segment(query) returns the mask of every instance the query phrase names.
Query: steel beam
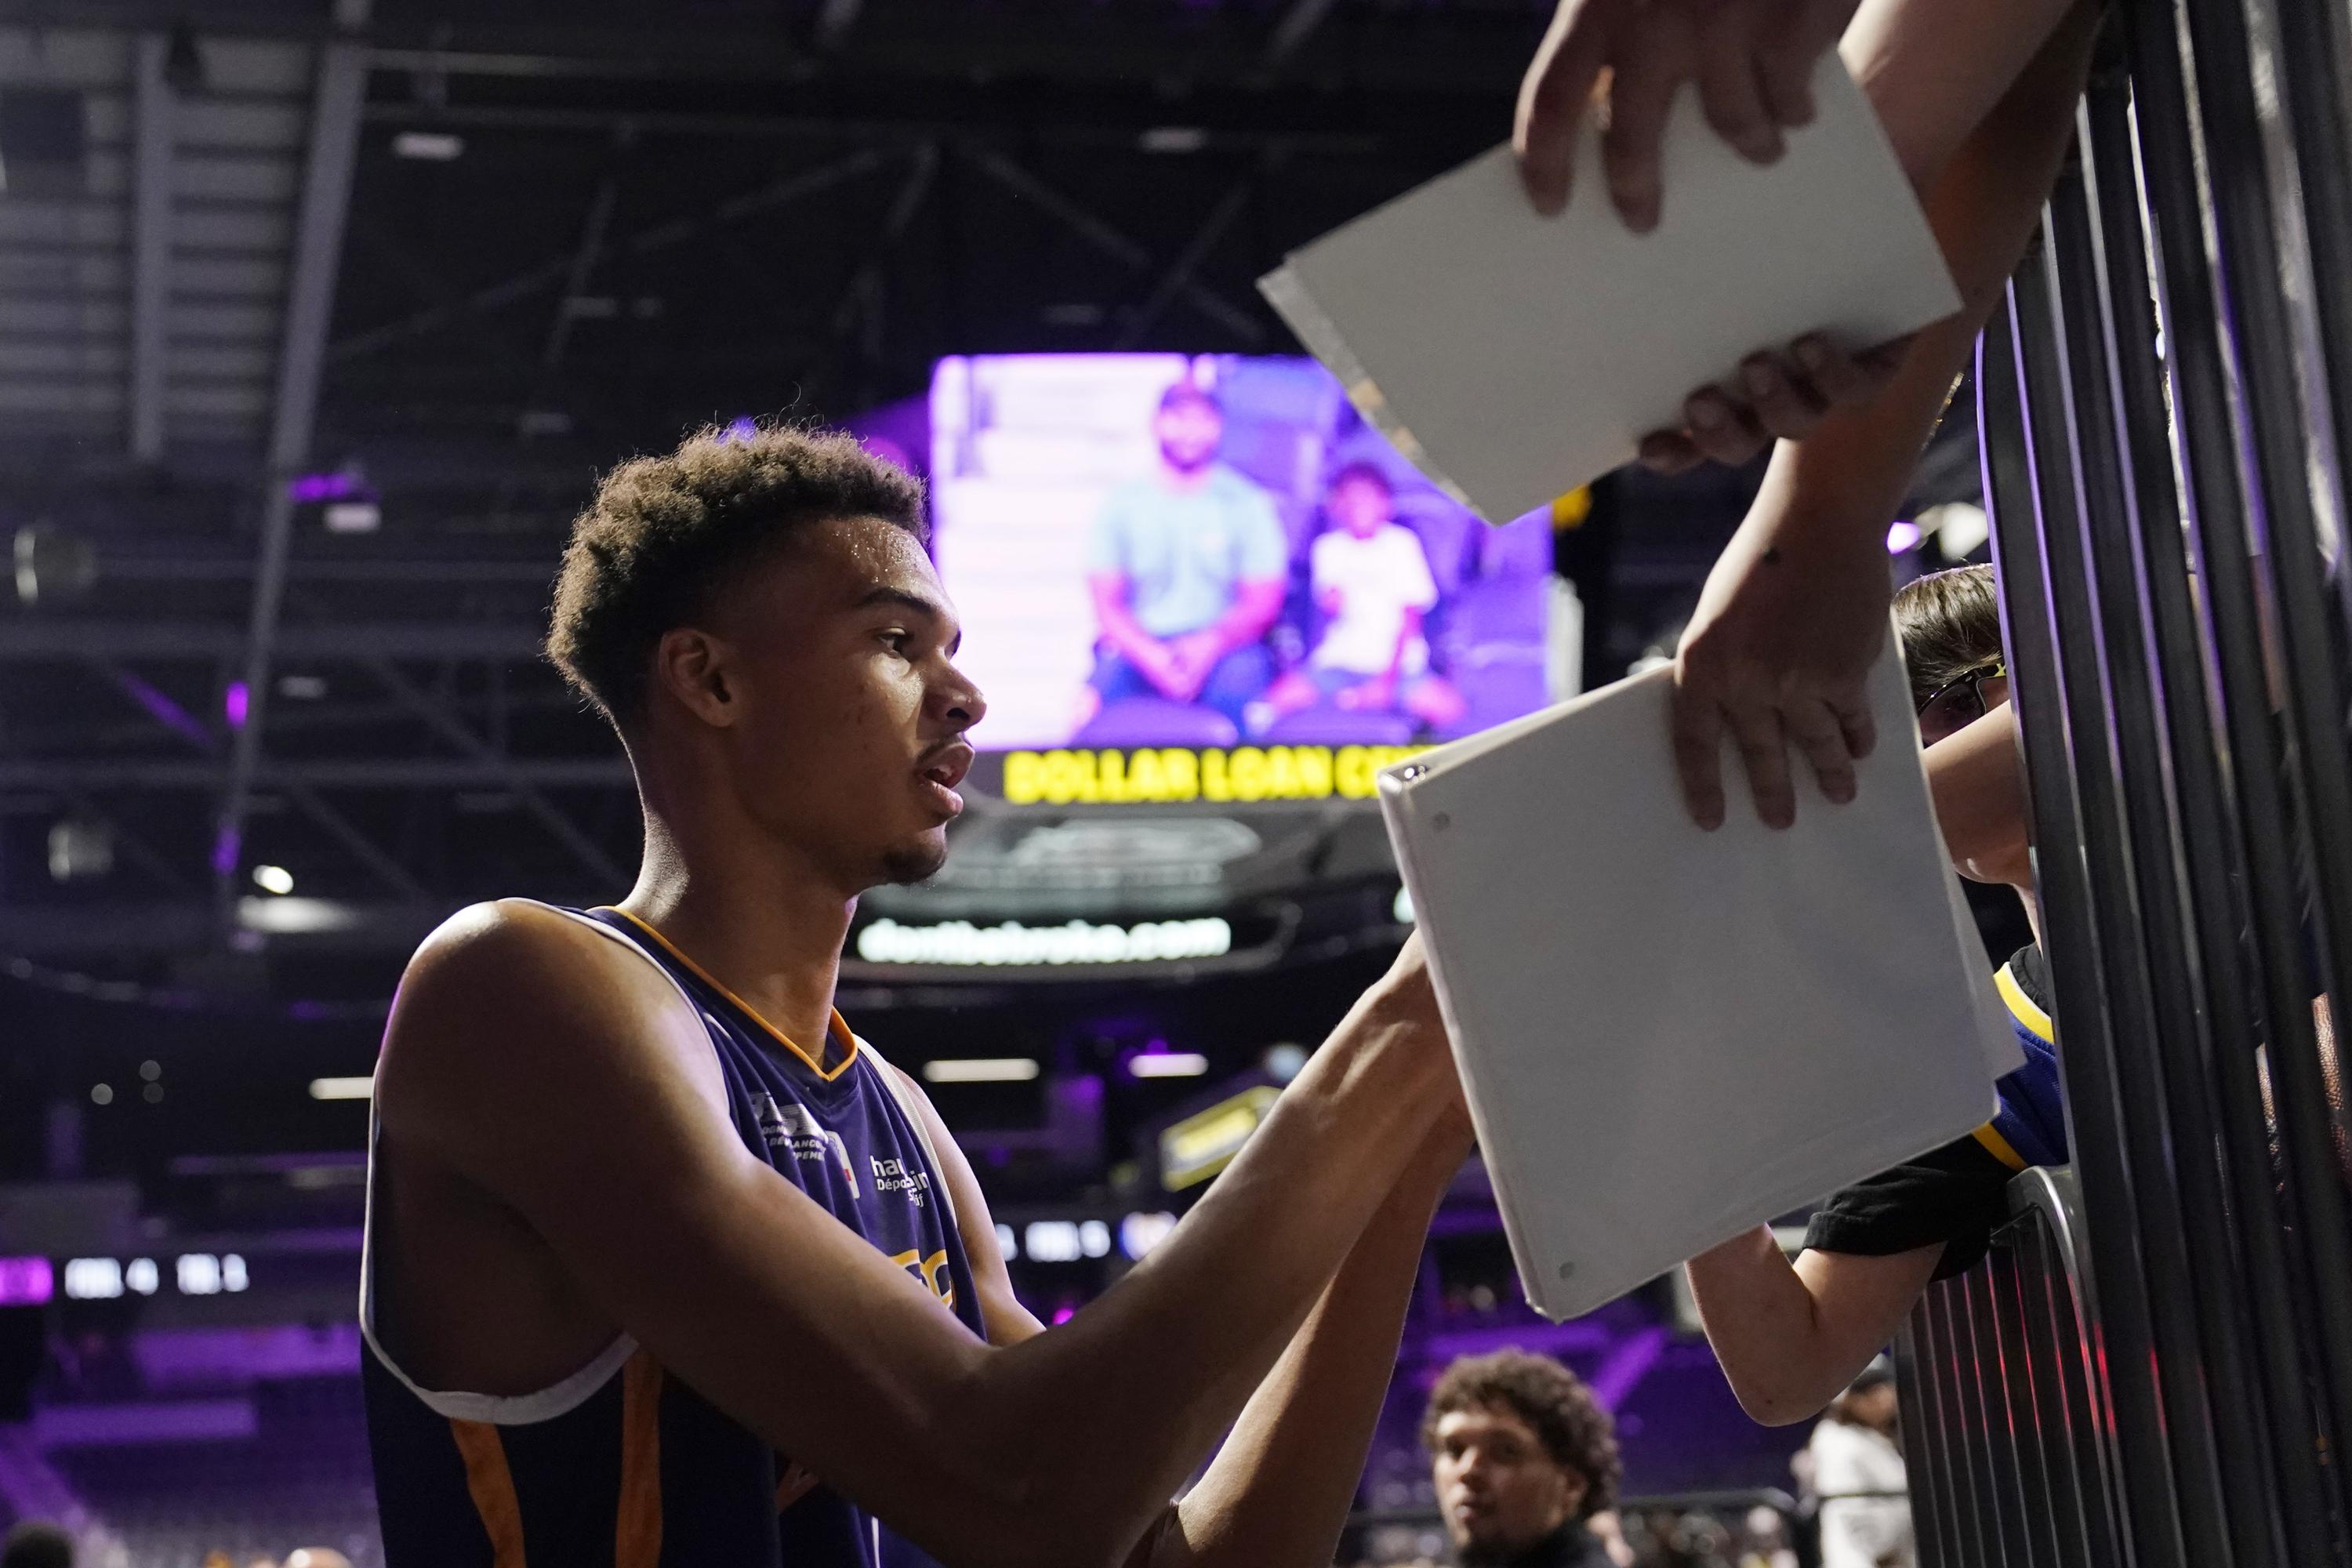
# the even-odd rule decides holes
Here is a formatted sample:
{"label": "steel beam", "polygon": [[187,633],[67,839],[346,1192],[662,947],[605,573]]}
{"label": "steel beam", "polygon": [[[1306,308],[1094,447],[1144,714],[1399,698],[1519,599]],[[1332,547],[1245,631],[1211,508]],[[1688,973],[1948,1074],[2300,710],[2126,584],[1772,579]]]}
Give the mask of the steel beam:
{"label": "steel beam", "polygon": [[[404,896],[423,900],[432,896],[408,871],[320,795],[310,784],[294,779],[282,785],[302,813],[337,840],[376,876]],[[189,742],[205,756],[217,760],[218,744],[213,734],[182,707],[131,670],[98,664],[98,672],[110,679],[157,724]]]}
{"label": "steel beam", "polygon": [[245,650],[244,679],[248,702],[247,721],[236,731],[215,835],[214,862],[219,911],[226,923],[236,891],[243,826],[260,755],[295,510],[288,481],[309,457],[364,96],[365,50],[356,42],[338,41],[321,46],[288,295],[276,405],[264,478],[266,489],[256,584]]}
{"label": "steel beam", "polygon": [[[386,658],[482,659],[528,663],[540,658],[543,628],[535,622],[326,622],[282,626],[276,633],[276,650],[287,658],[324,662]],[[99,618],[0,617],[0,662],[101,659],[223,661],[236,658],[247,647],[246,636],[226,622],[134,621]]]}
{"label": "steel beam", "polygon": [[[1148,247],[1118,230],[1080,204],[1050,186],[1011,158],[991,148],[973,146],[961,150],[971,164],[1015,194],[1034,203],[1107,256],[1139,274],[1153,274],[1160,266]],[[1221,293],[1194,280],[1182,280],[1178,291],[1188,303],[1253,347],[1264,342],[1267,331],[1256,315],[1237,306]]]}
{"label": "steel beam", "polygon": [[1230,188],[1180,253],[1156,280],[1149,293],[1118,332],[1112,347],[1122,350],[1132,348],[1150,331],[1180,292],[1192,284],[1199,267],[1244,210],[1258,184],[1260,170],[1254,168]]}
{"label": "steel beam", "polygon": [[[867,174],[882,165],[887,154],[880,149],[865,148],[817,167],[762,184],[719,204],[704,216],[668,220],[634,234],[611,247],[629,257],[642,257],[684,243],[710,225],[728,223],[788,205]],[[454,303],[436,306],[336,342],[327,352],[331,362],[341,363],[456,324],[467,316],[486,313],[565,281],[578,263],[581,249],[575,248],[472,293]],[[602,259],[605,247],[600,245],[591,262]]]}
{"label": "steel beam", "polygon": [[1309,39],[1336,7],[1337,0],[1295,0],[1269,36],[1261,64],[1268,70],[1280,66]]}
{"label": "steel beam", "polygon": [[[374,789],[394,791],[458,788],[548,789],[552,788],[631,788],[634,781],[625,761],[618,758],[509,758],[489,763],[479,758],[422,758],[404,756],[289,762],[264,760],[254,775],[256,788]],[[0,790],[64,797],[73,790],[210,791],[218,787],[219,764],[199,759],[11,758],[0,761]]]}
{"label": "steel beam", "polygon": [[600,879],[619,890],[631,880],[619,865],[564,813],[547,799],[534,782],[512,767],[511,762],[450,713],[388,661],[376,661],[370,667],[378,680],[430,729],[490,773],[491,781],[512,790],[524,809],[534,816]]}
{"label": "steel beam", "polygon": [[168,345],[166,317],[170,276],[172,193],[176,96],[164,76],[170,43],[166,35],[143,34],[134,43],[131,287],[131,315],[127,398],[130,447],[134,460],[145,466],[159,463],[163,454]]}

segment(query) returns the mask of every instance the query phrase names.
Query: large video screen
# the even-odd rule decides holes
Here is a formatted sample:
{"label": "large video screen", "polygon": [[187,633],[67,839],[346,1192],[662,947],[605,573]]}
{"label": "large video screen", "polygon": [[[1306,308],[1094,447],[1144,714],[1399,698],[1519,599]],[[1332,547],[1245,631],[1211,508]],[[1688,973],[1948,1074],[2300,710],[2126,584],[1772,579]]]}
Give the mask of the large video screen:
{"label": "large video screen", "polygon": [[1551,537],[1543,515],[1491,529],[1420,475],[1359,417],[1331,376],[1308,358],[1105,354],[955,357],[936,367],[930,406],[937,563],[967,628],[962,665],[986,692],[990,710],[972,737],[983,749],[1391,747],[1448,740],[1542,706]]}

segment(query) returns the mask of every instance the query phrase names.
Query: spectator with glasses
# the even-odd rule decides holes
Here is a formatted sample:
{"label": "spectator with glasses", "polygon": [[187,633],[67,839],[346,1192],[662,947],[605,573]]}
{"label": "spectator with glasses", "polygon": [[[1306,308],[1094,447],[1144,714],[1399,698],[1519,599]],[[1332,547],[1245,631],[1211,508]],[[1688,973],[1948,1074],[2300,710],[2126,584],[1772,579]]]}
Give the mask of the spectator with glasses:
{"label": "spectator with glasses", "polygon": [[2028,815],[2000,638],[1996,584],[1991,567],[1969,566],[1925,577],[1905,587],[1894,599],[1938,824],[1956,868],[1972,880],[2008,885],[2019,897],[2036,939],[2003,965],[1996,980],[2027,1060],[1999,1081],[1999,1114],[1972,1134],[1839,1193],[1813,1215],[1805,1250],[1791,1263],[1766,1226],[1735,1238],[1689,1262],[1690,1282],[1709,1339],[1741,1405],[1759,1421],[1773,1426],[1810,1418],[1846,1389],[1889,1339],[1930,1281],[1966,1270],[1984,1254],[1991,1233],[2008,1220],[2007,1184],[2029,1165],[2063,1164],[2067,1158],[2048,980],[2027,837]]}

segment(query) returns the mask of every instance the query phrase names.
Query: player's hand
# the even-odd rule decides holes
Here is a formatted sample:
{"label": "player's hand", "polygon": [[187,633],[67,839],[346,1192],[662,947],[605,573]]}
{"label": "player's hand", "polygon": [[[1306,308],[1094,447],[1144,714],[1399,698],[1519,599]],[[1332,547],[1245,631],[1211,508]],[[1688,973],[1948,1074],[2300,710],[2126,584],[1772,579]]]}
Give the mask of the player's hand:
{"label": "player's hand", "polygon": [[1612,199],[1629,228],[1643,233],[1655,226],[1661,208],[1660,147],[1667,120],[1684,81],[1696,80],[1702,109],[1713,129],[1743,155],[1757,163],[1772,163],[1783,151],[1785,131],[1811,121],[1815,110],[1810,80],[1819,57],[1835,43],[1856,9],[1857,0],[1561,0],[1521,85],[1513,139],[1529,198],[1545,214],[1560,212],[1570,198],[1579,128],[1589,107],[1601,112],[1601,157]]}
{"label": "player's hand", "polygon": [[1790,754],[1813,773],[1830,802],[1849,802],[1855,794],[1854,761],[1870,753],[1876,739],[1864,683],[1887,630],[1892,583],[1882,542],[1868,531],[1848,530],[1781,552],[1769,529],[1747,526],[1735,538],[1711,573],[1678,651],[1670,719],[1675,763],[1689,809],[1701,826],[1713,829],[1725,819],[1721,742],[1727,731],[1739,751],[1759,818],[1769,827],[1788,827],[1796,816]]}
{"label": "player's hand", "polygon": [[1685,401],[1680,427],[1653,431],[1643,437],[1638,454],[1644,466],[1664,474],[1680,473],[1708,460],[1736,467],[1749,461],[1776,439],[1802,440],[1837,406],[1865,401],[1884,388],[1897,370],[1911,341],[1907,337],[1868,351],[1851,353],[1821,334],[1809,334],[1780,351],[1752,353],[1730,380],[1697,388]]}

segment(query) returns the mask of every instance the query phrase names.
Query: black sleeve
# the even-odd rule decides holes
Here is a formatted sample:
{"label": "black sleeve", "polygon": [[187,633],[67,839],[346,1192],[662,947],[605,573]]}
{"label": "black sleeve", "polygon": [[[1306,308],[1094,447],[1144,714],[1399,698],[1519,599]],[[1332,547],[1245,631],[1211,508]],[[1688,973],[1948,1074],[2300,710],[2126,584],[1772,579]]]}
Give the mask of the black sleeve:
{"label": "black sleeve", "polygon": [[1810,1249],[1862,1256],[1891,1256],[1942,1242],[1946,1247],[1934,1278],[1942,1279],[1965,1271],[1984,1255],[1991,1233],[2010,1218],[2006,1191],[2013,1172],[1971,1136],[1958,1140],[1840,1192],[1813,1214],[1805,1242]]}

